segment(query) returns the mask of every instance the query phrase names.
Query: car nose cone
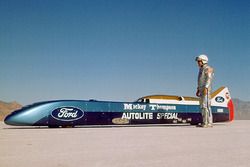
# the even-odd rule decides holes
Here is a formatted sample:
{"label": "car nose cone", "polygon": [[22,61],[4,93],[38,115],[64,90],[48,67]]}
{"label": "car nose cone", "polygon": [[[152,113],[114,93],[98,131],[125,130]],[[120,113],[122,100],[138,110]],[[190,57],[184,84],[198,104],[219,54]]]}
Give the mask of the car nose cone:
{"label": "car nose cone", "polygon": [[7,116],[4,120],[5,124],[9,125],[20,126],[32,125],[33,124],[29,122],[25,117],[22,112],[16,112],[15,114],[15,112]]}
{"label": "car nose cone", "polygon": [[4,123],[8,125],[19,125],[18,120],[19,119],[16,119],[15,115],[9,115],[4,119]]}

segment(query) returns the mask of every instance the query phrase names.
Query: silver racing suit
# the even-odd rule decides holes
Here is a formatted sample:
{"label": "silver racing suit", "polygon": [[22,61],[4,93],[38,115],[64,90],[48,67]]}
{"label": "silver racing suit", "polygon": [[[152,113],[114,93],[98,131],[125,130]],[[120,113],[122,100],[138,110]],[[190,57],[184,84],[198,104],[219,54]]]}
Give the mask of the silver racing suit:
{"label": "silver racing suit", "polygon": [[[200,106],[204,125],[212,125],[213,121],[211,107],[211,90],[212,80],[214,75],[214,71],[212,67],[211,67],[206,64],[205,64],[200,68],[198,78],[198,86],[200,101]],[[207,88],[207,93],[205,93],[205,88]]]}

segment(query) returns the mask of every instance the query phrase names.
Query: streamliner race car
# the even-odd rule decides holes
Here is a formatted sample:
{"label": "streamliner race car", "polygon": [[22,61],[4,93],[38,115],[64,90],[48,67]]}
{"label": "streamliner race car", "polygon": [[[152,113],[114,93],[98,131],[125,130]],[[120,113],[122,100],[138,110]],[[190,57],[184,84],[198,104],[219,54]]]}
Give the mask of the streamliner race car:
{"label": "streamliner race car", "polygon": [[[89,125],[127,125],[150,124],[187,124],[196,125],[202,122],[202,117],[199,104],[199,99],[194,97],[161,95],[152,95],[139,98],[136,102],[122,102],[87,100],[61,100],[40,102],[29,105],[13,112],[5,118],[4,122],[9,125],[20,126],[47,126],[52,128],[63,127],[71,127]],[[213,120],[214,123],[219,122],[226,122],[234,120],[234,106],[227,87],[222,87],[212,93],[211,99]]]}

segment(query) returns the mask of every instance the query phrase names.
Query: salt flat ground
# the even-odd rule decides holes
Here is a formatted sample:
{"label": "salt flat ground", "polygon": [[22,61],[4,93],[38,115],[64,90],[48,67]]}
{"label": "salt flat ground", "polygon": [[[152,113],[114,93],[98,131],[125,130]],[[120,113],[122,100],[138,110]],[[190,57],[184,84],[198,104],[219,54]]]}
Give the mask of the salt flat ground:
{"label": "salt flat ground", "polygon": [[212,128],[198,128],[194,126],[152,126],[130,127],[102,127],[68,128],[58,128],[60,129],[18,127],[8,126],[1,122],[0,125],[0,167],[80,167],[151,167],[176,166],[209,167],[213,166],[224,167],[243,167],[250,166],[250,121],[234,121],[230,123],[217,124]]}

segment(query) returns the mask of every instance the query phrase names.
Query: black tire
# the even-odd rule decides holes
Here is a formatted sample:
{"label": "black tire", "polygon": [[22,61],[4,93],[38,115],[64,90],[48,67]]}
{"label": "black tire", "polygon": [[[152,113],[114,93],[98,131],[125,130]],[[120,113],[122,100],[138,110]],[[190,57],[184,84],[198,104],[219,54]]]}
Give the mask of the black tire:
{"label": "black tire", "polygon": [[49,128],[59,128],[59,126],[57,125],[48,125]]}

